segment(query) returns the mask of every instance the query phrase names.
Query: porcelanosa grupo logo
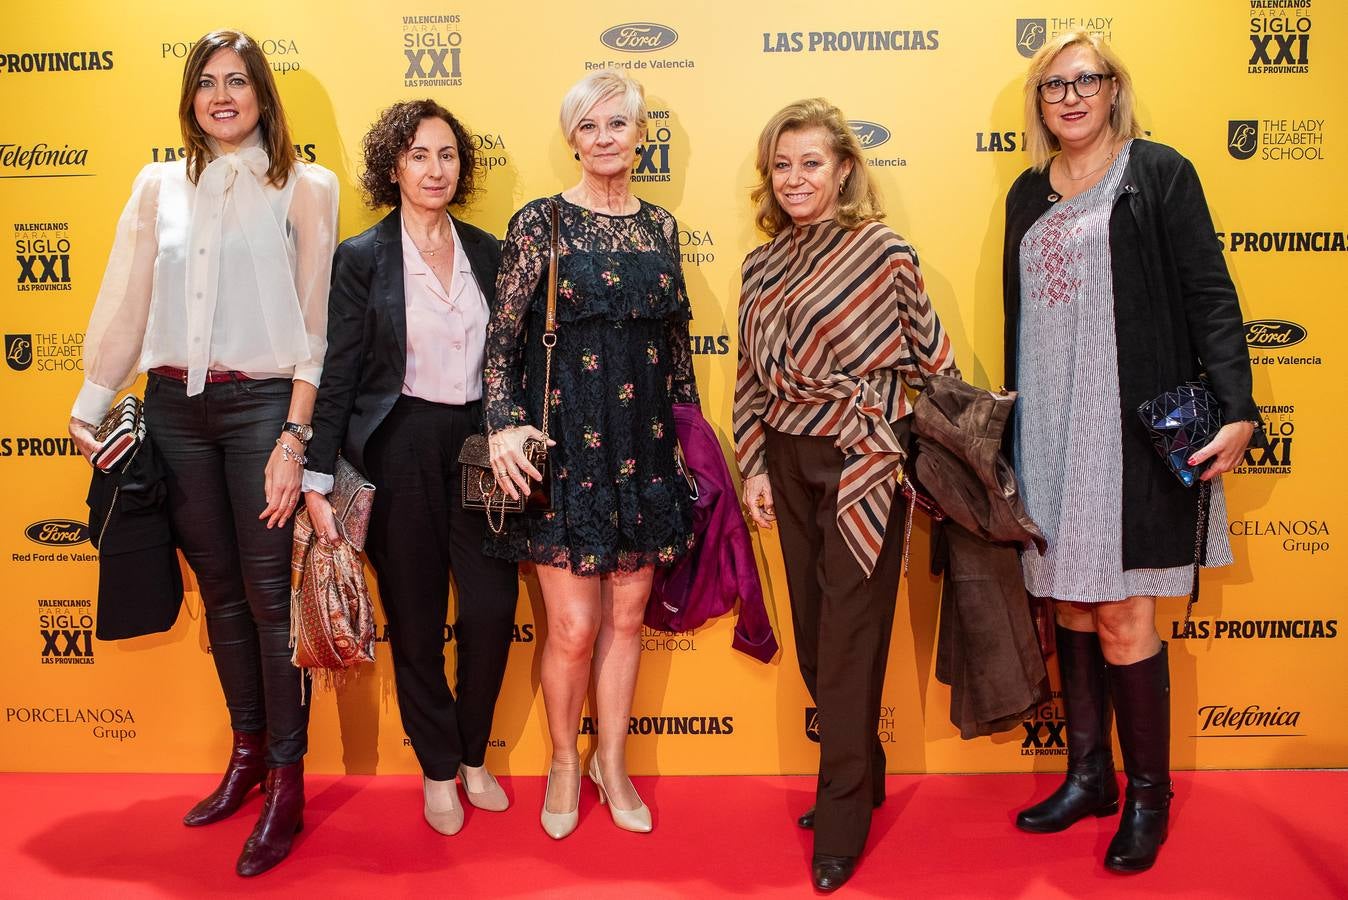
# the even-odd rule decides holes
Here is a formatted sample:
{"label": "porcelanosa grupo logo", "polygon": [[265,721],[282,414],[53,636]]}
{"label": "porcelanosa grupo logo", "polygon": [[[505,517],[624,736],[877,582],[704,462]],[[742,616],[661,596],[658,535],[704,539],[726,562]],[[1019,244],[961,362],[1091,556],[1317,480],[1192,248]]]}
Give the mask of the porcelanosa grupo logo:
{"label": "porcelanosa grupo logo", "polygon": [[1030,58],[1045,44],[1047,36],[1047,23],[1045,18],[1017,18],[1016,23],[1016,49],[1023,57]]}
{"label": "porcelanosa grupo logo", "polygon": [[403,82],[405,87],[445,87],[462,85],[461,57],[463,37],[460,27],[462,16],[455,14],[441,15],[408,15],[402,17],[402,45],[405,67]]}
{"label": "porcelanosa grupo logo", "polygon": [[634,53],[646,53],[666,49],[678,41],[678,34],[673,28],[655,23],[645,22],[637,22],[612,26],[600,34],[599,41],[605,46],[616,51]]}
{"label": "porcelanosa grupo logo", "polygon": [[1276,543],[1286,553],[1314,555],[1331,551],[1331,527],[1327,520],[1297,518],[1293,519],[1259,519],[1233,520],[1228,523],[1228,532],[1232,537],[1272,544]]}
{"label": "porcelanosa grupo logo", "polygon": [[[264,37],[257,40],[257,45],[267,59],[270,67],[275,74],[282,75],[301,69],[300,52],[296,40],[288,37]],[[181,40],[177,41],[162,41],[160,45],[161,60],[184,60],[198,41],[195,40]]]}
{"label": "porcelanosa grupo logo", "polygon": [[1266,0],[1249,0],[1250,11],[1248,33],[1251,49],[1247,70],[1249,74],[1304,74],[1309,72],[1309,43],[1312,26],[1310,15],[1312,0],[1293,0],[1289,2],[1271,3]]}

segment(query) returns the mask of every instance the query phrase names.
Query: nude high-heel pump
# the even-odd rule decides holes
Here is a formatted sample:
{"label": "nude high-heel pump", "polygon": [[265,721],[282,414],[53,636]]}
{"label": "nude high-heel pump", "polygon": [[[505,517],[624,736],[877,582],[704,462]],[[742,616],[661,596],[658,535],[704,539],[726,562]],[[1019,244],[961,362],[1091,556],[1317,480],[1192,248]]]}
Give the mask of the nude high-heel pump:
{"label": "nude high-heel pump", "polygon": [[464,820],[463,808],[457,797],[457,786],[455,780],[441,781],[432,780],[423,775],[423,789],[424,801],[423,814],[426,821],[435,831],[447,836],[452,836],[458,833],[463,826]]}
{"label": "nude high-heel pump", "polygon": [[623,810],[608,802],[608,795],[603,783],[596,753],[591,759],[589,770],[589,776],[598,789],[601,804],[606,804],[615,825],[622,829],[638,833],[649,833],[653,828],[650,811],[643,800],[637,809]]}
{"label": "nude high-heel pump", "polygon": [[550,792],[550,784],[552,772],[551,766],[549,769],[547,785],[540,815],[540,820],[543,830],[551,837],[556,840],[560,840],[566,837],[574,831],[578,823],[578,813],[580,780],[578,776],[575,800],[570,811],[557,813],[551,812],[547,809],[547,798]]}

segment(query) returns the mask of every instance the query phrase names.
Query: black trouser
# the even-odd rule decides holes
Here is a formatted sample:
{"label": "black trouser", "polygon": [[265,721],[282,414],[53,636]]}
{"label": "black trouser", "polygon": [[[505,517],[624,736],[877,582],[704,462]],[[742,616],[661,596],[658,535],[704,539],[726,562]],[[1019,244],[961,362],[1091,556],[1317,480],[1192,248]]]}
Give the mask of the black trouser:
{"label": "black trouser", "polygon": [[151,374],[144,403],[147,428],[166,466],[171,516],[176,539],[196,577],[204,606],[211,651],[235,732],[268,732],[267,765],[275,768],[301,761],[307,749],[308,707],[302,703],[302,675],[290,662],[290,565],[293,525],[269,529],[258,517],[265,507],[265,468],[287,416],[291,393],[289,379],[244,380],[206,385],[202,394],[188,398],[183,383]]}
{"label": "black trouser", "polygon": [[[799,668],[819,714],[820,764],[814,824],[814,851],[837,856],[859,856],[864,847],[874,805],[884,798],[885,757],[877,733],[887,657],[901,571],[904,505],[896,495],[878,560],[869,580],[849,549],[836,522],[837,491],[843,460],[833,437],[796,436],[778,432],[765,428],[767,464],[787,576]],[[898,423],[895,431],[906,438],[908,423]]]}
{"label": "black trouser", "polygon": [[[366,474],[376,486],[367,550],[376,572],[381,600],[387,620],[401,720],[426,777],[437,780],[452,780],[460,764],[482,766],[511,642],[518,590],[517,564],[483,555],[486,521],[483,511],[462,509],[458,455],[465,438],[481,429],[480,402],[453,407],[403,395],[377,429],[365,450]],[[457,644],[457,699],[445,679],[444,634],[451,571],[459,604],[453,633]]]}

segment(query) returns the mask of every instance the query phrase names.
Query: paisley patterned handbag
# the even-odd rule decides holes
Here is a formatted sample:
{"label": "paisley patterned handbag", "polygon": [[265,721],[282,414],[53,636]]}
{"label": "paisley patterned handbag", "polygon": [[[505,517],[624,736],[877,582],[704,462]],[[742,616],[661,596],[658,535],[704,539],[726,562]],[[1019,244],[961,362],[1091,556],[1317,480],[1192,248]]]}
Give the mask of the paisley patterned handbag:
{"label": "paisley patterned handbag", "polygon": [[366,538],[375,487],[340,456],[334,469],[335,484],[329,498],[337,525],[345,540],[332,545],[316,536],[305,508],[296,515],[291,566],[291,626],[292,664],[307,671],[319,670],[331,677],[360,662],[373,661],[374,616],[360,555]]}
{"label": "paisley patterned handbag", "polygon": [[[551,510],[551,461],[546,442],[533,439],[525,442],[524,451],[530,462],[543,476],[540,481],[531,482],[529,494],[512,499],[498,485],[491,467],[489,442],[485,434],[472,434],[465,440],[458,458],[461,470],[461,504],[466,509],[481,509],[485,511],[489,527],[493,533],[500,534],[505,529],[505,515],[526,512],[539,513]],[[552,233],[550,245],[545,330],[541,337],[546,356],[541,429],[546,439],[549,427],[549,398],[551,394],[552,354],[556,341],[556,299],[557,291],[559,210],[556,201],[551,201],[550,206]]]}

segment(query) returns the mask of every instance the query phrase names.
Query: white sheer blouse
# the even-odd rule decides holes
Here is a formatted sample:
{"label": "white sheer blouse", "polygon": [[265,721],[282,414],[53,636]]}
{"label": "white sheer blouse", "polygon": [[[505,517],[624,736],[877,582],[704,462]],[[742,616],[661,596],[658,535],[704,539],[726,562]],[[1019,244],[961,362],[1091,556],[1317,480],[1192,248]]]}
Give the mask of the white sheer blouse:
{"label": "white sheer blouse", "polygon": [[209,369],[240,371],[256,378],[287,377],[318,385],[326,346],[326,322],[331,263],[337,237],[338,183],[332,172],[320,166],[299,162],[282,189],[265,182],[267,156],[257,132],[236,152],[216,156],[204,170],[196,186],[187,181],[185,162],[149,164],[138,174],[120,222],[84,342],[85,379],[71,414],[84,422],[98,423],[117,395],[142,372],[162,365],[188,370],[187,395],[201,393]]}

